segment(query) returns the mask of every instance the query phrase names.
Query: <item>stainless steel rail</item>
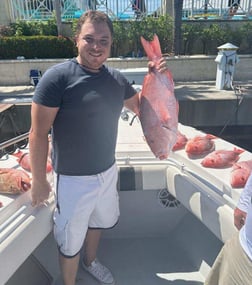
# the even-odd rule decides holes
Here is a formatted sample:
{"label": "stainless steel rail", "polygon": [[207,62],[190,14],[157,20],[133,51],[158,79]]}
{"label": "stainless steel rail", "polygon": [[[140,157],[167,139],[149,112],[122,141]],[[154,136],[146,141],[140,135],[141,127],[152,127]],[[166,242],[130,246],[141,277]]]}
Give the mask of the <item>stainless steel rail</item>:
{"label": "stainless steel rail", "polygon": [[31,105],[32,101],[33,94],[26,95],[26,94],[18,94],[1,95],[0,93],[0,104],[4,104],[19,105]]}
{"label": "stainless steel rail", "polygon": [[30,132],[27,132],[23,134],[8,140],[4,142],[0,143],[0,150],[6,148],[23,140],[28,139],[29,133]]}

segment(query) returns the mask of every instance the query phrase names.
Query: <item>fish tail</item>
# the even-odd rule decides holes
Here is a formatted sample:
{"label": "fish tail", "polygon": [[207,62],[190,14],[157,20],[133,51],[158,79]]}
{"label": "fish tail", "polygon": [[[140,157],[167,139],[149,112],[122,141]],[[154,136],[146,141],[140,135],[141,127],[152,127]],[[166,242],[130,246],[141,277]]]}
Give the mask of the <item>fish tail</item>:
{"label": "fish tail", "polygon": [[141,36],[141,42],[149,60],[153,60],[157,58],[161,58],[162,55],[161,50],[161,49],[158,37],[155,33],[152,41],[148,41]]}
{"label": "fish tail", "polygon": [[151,40],[151,45],[156,57],[161,58],[162,56],[162,55],[159,39],[158,37],[155,33],[152,42]]}
{"label": "fish tail", "polygon": [[11,154],[14,156],[18,158],[22,157],[23,153],[21,150],[18,150],[18,152]]}

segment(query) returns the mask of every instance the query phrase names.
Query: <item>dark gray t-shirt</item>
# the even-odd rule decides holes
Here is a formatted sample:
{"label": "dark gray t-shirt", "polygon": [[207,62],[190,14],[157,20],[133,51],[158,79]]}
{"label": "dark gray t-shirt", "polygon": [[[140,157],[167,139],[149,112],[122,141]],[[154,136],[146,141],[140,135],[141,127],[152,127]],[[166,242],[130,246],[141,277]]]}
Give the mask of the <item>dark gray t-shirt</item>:
{"label": "dark gray t-shirt", "polygon": [[115,151],[117,136],[118,122],[123,105],[123,101],[133,96],[136,92],[126,79],[119,71],[103,66],[99,73],[92,73],[85,70],[82,66],[77,63],[76,58],[54,66],[48,69],[42,77],[36,87],[33,99],[35,103],[50,107],[60,107],[52,127],[52,133],[53,149],[52,156],[53,166],[56,173],[68,175],[93,175],[106,170],[115,162]]}

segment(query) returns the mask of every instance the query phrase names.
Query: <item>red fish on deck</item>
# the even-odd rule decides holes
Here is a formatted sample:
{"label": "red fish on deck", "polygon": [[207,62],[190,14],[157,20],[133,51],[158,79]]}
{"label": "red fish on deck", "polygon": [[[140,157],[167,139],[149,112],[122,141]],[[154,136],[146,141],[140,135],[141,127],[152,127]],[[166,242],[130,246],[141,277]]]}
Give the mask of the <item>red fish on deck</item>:
{"label": "red fish on deck", "polygon": [[179,131],[177,133],[177,140],[175,144],[172,149],[172,151],[176,151],[184,148],[188,140],[186,136]]}
{"label": "red fish on deck", "polygon": [[188,141],[185,147],[185,150],[190,158],[198,158],[204,156],[209,153],[215,150],[215,144],[213,140],[217,138],[216,136],[209,134],[204,135],[206,136],[196,136]]}
{"label": "red fish on deck", "polygon": [[246,160],[248,161],[243,161],[235,163],[231,172],[230,181],[231,186],[234,188],[240,188],[244,187],[252,171],[252,160]]}
{"label": "red fish on deck", "polygon": [[230,167],[236,162],[239,160],[239,155],[244,152],[244,150],[236,148],[232,149],[234,150],[217,150],[212,152],[205,157],[201,162],[202,166],[210,168],[223,168]]}
{"label": "red fish on deck", "polygon": [[[22,168],[30,172],[31,172],[30,156],[29,153],[23,153],[23,152],[19,150],[17,153],[13,154],[15,156],[19,158],[17,160],[18,162]],[[49,159],[48,159],[46,167],[46,172],[48,173],[52,171],[52,166]]]}
{"label": "red fish on deck", "polygon": [[[140,98],[140,114],[139,116],[145,138],[151,150],[155,156],[161,160],[167,158],[177,139],[178,115],[178,103],[174,95],[174,84],[171,72],[168,70],[162,73],[158,72],[154,66],[145,77],[144,80]],[[141,41],[145,51],[149,59],[156,64],[162,56],[159,40],[156,34],[150,42],[141,37]]]}
{"label": "red fish on deck", "polygon": [[28,191],[31,187],[31,180],[29,176],[25,171],[16,169],[8,168],[0,168],[0,193],[9,194],[19,194]]}

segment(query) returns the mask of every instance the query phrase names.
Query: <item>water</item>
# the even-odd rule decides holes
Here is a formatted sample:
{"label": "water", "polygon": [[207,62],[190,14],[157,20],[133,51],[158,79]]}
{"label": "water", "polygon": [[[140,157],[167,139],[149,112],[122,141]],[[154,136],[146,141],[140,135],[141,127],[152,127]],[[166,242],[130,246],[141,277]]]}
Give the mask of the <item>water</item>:
{"label": "water", "polygon": [[206,133],[209,133],[217,136],[221,138],[246,150],[250,152],[252,152],[252,126],[248,125],[239,125],[235,126],[227,126],[224,130],[222,126],[217,127],[215,126],[202,126],[196,128]]}

